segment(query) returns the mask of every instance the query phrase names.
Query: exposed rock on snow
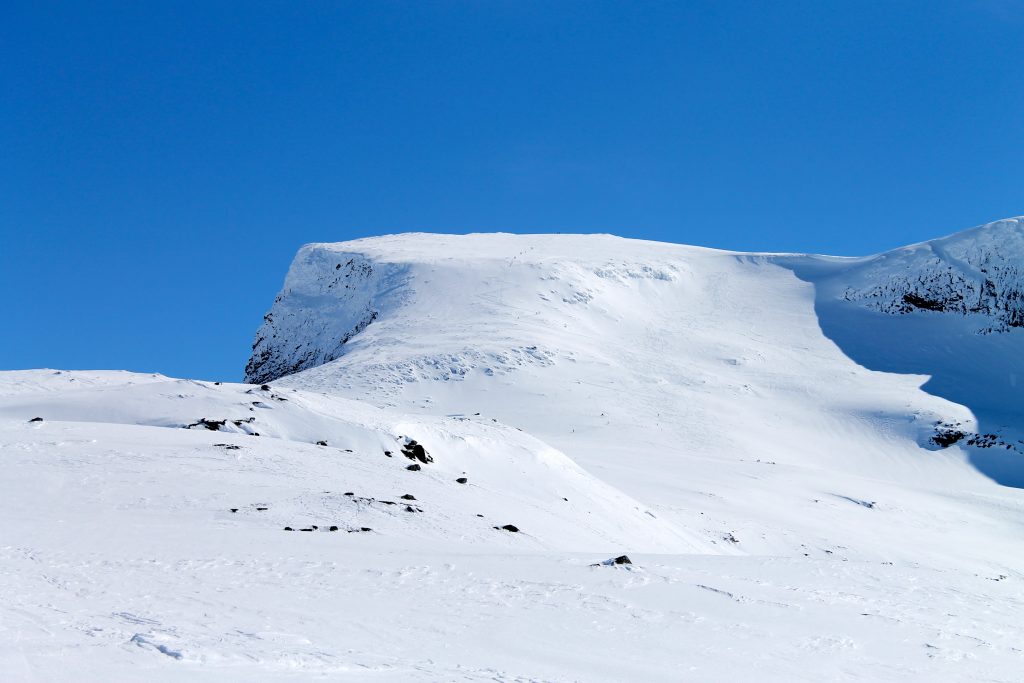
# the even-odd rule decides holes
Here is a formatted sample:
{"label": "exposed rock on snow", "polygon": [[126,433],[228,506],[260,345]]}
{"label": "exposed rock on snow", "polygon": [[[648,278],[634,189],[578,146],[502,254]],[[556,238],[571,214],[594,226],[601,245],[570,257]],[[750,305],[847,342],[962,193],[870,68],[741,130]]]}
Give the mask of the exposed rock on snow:
{"label": "exposed rock on snow", "polygon": [[423,464],[433,463],[433,459],[423,446],[413,439],[407,439],[405,443],[402,447],[402,454],[407,458],[411,460],[418,461]]}
{"label": "exposed rock on snow", "polygon": [[879,255],[862,266],[864,281],[846,291],[846,298],[889,314],[928,313],[947,313],[978,316],[977,329],[981,332],[1004,332],[1024,324],[1024,218],[1014,218],[985,225],[950,236]]}
{"label": "exposed rock on snow", "polygon": [[403,294],[399,286],[405,276],[405,268],[401,265],[373,262],[358,253],[347,254],[321,249],[316,245],[307,245],[299,253],[272,310],[266,315],[253,346],[253,353],[245,369],[246,382],[259,383],[327,362],[341,355],[346,344],[375,320],[380,310],[398,305]]}

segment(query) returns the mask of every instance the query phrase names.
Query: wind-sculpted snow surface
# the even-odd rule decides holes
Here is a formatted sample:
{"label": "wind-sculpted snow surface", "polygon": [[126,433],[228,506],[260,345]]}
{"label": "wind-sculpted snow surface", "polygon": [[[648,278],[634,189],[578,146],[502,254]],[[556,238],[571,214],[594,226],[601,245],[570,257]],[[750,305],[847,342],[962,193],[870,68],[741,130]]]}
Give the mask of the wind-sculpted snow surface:
{"label": "wind-sculpted snow surface", "polygon": [[[674,489],[680,504],[709,519],[683,531],[660,513],[597,480],[551,448],[484,415],[408,416],[331,396],[277,386],[229,385],[126,373],[0,372],[0,514],[5,522],[0,564],[0,671],[13,682],[206,681],[618,681],[1015,680],[1021,665],[1018,617],[1024,606],[1019,556],[1020,499],[986,486],[940,456],[933,464],[951,477],[944,492],[929,477],[910,483],[823,474],[824,490],[781,450],[766,444],[763,461],[744,465],[668,455],[701,490]],[[758,554],[755,527],[721,521],[715,498],[729,498],[741,491],[769,518],[816,516],[828,537],[791,525],[797,552]],[[651,497],[677,482],[663,469],[647,477]],[[706,491],[719,468],[729,470],[737,486]],[[767,489],[788,490],[789,501],[772,500]],[[627,550],[632,564],[613,562]]]}
{"label": "wind-sculpted snow surface", "polygon": [[[143,497],[145,488],[177,509],[204,510],[220,519],[234,507],[231,517],[258,524],[265,532],[305,528],[351,530],[366,527],[393,538],[444,539],[507,549],[509,535],[495,533],[494,527],[513,522],[524,531],[514,542],[520,548],[573,550],[629,544],[651,552],[710,552],[714,546],[647,513],[642,505],[590,476],[560,452],[519,431],[482,416],[415,417],[379,410],[353,401],[269,386],[229,385],[131,374],[34,371],[0,374],[0,417],[13,418],[22,436],[87,433],[155,445],[116,467],[159,479],[143,483],[126,479],[123,485]],[[242,493],[245,479],[264,482],[259,492]],[[408,443],[420,444],[430,455],[412,456]],[[90,463],[87,448],[74,457]],[[189,495],[176,502],[174,496],[187,490]],[[90,462],[102,467],[102,457]]]}

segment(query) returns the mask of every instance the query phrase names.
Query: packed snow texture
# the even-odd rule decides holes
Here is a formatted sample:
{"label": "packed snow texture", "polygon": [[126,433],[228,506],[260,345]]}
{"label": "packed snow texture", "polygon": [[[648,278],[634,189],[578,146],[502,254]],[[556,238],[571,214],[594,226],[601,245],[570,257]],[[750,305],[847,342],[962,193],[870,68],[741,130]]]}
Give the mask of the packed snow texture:
{"label": "packed snow texture", "polygon": [[1024,513],[1024,450],[1018,377],[1024,377],[1020,301],[1024,224],[1016,218],[869,258],[736,253],[594,235],[401,235],[303,247],[258,335],[242,386],[115,372],[0,372],[0,447],[6,456],[0,503],[6,524],[0,585],[0,669],[10,681],[188,680],[563,681],[1017,680],[1024,661],[1018,621],[1024,602],[1020,536]]}

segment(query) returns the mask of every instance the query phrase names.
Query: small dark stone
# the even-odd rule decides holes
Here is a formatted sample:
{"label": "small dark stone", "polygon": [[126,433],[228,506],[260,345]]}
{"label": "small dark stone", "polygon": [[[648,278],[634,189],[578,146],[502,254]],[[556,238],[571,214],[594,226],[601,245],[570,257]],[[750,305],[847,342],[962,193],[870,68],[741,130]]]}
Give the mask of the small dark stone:
{"label": "small dark stone", "polygon": [[422,467],[418,464],[412,464],[406,467],[406,469],[410,471],[420,471]]}
{"label": "small dark stone", "polygon": [[625,555],[617,557],[613,559],[613,563],[617,565],[628,564],[632,564],[632,563],[629,557]]}
{"label": "small dark stone", "polygon": [[406,505],[405,510],[407,512],[417,512],[417,510],[411,506]]}
{"label": "small dark stone", "polygon": [[263,391],[271,391],[271,387],[269,385],[263,384],[265,385],[261,385],[260,389]]}
{"label": "small dark stone", "polygon": [[39,417],[35,417],[31,419],[28,421],[31,423],[37,422],[41,422],[44,421],[43,418]]}
{"label": "small dark stone", "polygon": [[478,517],[483,518],[484,516],[483,514],[479,514],[479,513],[475,515]]}
{"label": "small dark stone", "polygon": [[316,525],[311,525],[314,530],[318,529],[319,527]]}
{"label": "small dark stone", "polygon": [[344,452],[351,453],[354,451],[351,449],[344,449]]}
{"label": "small dark stone", "polygon": [[268,507],[256,507],[256,510],[259,511],[264,511],[268,510]]}
{"label": "small dark stone", "polygon": [[215,382],[213,383],[217,386],[220,386],[222,383],[218,381],[219,382]]}
{"label": "small dark stone", "polygon": [[519,532],[519,528],[511,524],[507,524],[500,527],[494,527],[497,529],[505,530],[510,532],[515,533]]}
{"label": "small dark stone", "polygon": [[287,526],[283,528],[285,529],[283,530],[288,531],[292,531],[295,529],[291,528],[293,527]]}
{"label": "small dark stone", "polygon": [[238,512],[238,508],[231,508],[229,512],[236,513]]}
{"label": "small dark stone", "polygon": [[339,527],[335,525],[331,525],[329,528],[329,531],[334,532],[338,531]]}
{"label": "small dark stone", "polygon": [[355,495],[354,492],[346,492],[342,495],[347,496],[353,496]]}
{"label": "small dark stone", "polygon": [[413,495],[409,494],[403,494],[400,499],[407,500],[416,500],[416,499]]}
{"label": "small dark stone", "polygon": [[387,457],[392,457],[392,452],[385,449],[384,454]]}
{"label": "small dark stone", "polygon": [[358,530],[361,532],[368,532],[372,531],[372,529],[367,527],[362,527]]}
{"label": "small dark stone", "polygon": [[314,530],[311,528],[302,528],[304,529],[300,529],[300,531],[307,532],[311,532]]}
{"label": "small dark stone", "polygon": [[316,442],[316,445],[325,447],[328,445],[327,442],[328,441],[322,440]]}
{"label": "small dark stone", "polygon": [[460,477],[456,479],[456,482],[461,484],[465,484],[468,482],[468,478],[464,477]]}

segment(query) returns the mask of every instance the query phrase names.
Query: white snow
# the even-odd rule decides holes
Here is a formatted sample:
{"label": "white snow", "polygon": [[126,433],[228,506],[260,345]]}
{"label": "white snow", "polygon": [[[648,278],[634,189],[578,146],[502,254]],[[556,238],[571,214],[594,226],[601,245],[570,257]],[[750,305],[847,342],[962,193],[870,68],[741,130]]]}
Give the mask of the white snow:
{"label": "white snow", "polygon": [[[246,374],[255,385],[219,384],[128,373],[36,371],[0,373],[0,513],[5,521],[0,550],[0,668],[9,680],[735,681],[740,680],[1017,680],[1024,661],[1018,621],[1024,601],[1020,542],[1024,507],[1024,435],[1021,431],[1022,329],[1014,323],[1024,254],[1019,218],[871,258],[736,253],[594,235],[401,235],[302,248],[259,334]],[[413,473],[401,449],[413,438],[434,458]],[[905,306],[907,293],[944,303],[942,307]],[[946,449],[931,439],[953,430],[964,435]],[[599,564],[626,552],[633,565]]]}

